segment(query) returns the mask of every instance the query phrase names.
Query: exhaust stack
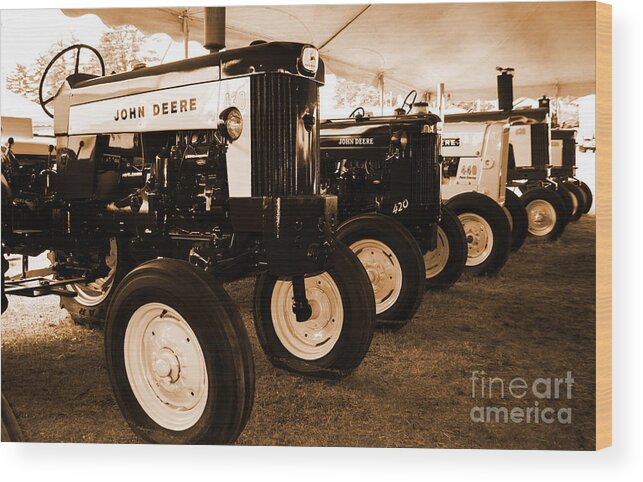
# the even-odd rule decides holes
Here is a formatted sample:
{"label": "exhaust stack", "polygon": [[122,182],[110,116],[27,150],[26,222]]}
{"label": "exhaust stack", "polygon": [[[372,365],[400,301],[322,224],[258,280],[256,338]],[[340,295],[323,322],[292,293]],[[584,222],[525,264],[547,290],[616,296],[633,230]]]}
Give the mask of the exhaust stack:
{"label": "exhaust stack", "polygon": [[215,53],[225,48],[225,7],[204,7],[204,47],[210,51],[210,53]]}
{"label": "exhaust stack", "polygon": [[497,77],[498,107],[502,111],[511,111],[513,108],[513,81],[514,69],[510,68],[496,67],[496,70],[501,73]]}

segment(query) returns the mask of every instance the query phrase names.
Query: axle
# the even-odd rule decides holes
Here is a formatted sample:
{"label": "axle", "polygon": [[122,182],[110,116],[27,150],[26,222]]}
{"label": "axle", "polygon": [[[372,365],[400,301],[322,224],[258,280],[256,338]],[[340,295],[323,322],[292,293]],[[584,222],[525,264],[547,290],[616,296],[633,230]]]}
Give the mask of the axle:
{"label": "axle", "polygon": [[295,276],[292,281],[293,287],[293,304],[292,308],[293,312],[296,316],[296,320],[299,322],[304,322],[310,319],[312,315],[312,308],[307,299],[304,278],[303,276]]}

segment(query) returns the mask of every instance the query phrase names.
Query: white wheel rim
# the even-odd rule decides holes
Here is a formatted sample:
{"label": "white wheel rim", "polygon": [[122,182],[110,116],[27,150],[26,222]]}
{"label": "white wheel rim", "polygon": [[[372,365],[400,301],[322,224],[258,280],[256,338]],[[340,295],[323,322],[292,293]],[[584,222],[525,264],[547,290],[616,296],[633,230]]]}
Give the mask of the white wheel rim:
{"label": "white wheel rim", "polygon": [[176,310],[162,303],[147,303],[138,308],[131,316],[126,330],[124,342],[124,355],[126,372],[132,390],[141,407],[150,418],[160,426],[173,431],[182,431],[194,426],[203,414],[208,396],[208,385],[207,370],[204,356],[197,338],[188,323]]}
{"label": "white wheel rim", "polygon": [[271,315],[275,332],[285,349],[294,356],[304,360],[317,360],[328,354],[339,340],[344,320],[344,310],[340,292],[332,277],[326,272],[316,276],[304,278],[307,298],[312,310],[311,318],[304,322],[298,322],[292,309],[294,295],[291,281],[279,280],[274,284],[271,302]]}
{"label": "white wheel rim", "polygon": [[437,233],[437,245],[435,250],[427,252],[424,257],[426,278],[430,279],[435,277],[443,271],[447,264],[449,256],[449,246],[448,239],[442,228],[438,226]]}
{"label": "white wheel rim", "polygon": [[579,203],[577,198],[575,194],[574,193],[570,191],[570,194],[572,202],[572,216],[576,214],[578,210]]}
{"label": "white wheel rim", "polygon": [[488,258],[492,251],[493,247],[493,233],[490,225],[482,216],[472,213],[463,213],[458,216],[463,226],[468,246],[468,254],[466,266],[478,266]]}
{"label": "white wheel rim", "polygon": [[87,284],[79,283],[71,285],[67,288],[78,293],[74,299],[82,306],[91,307],[98,305],[105,300],[111,291],[117,268],[117,242],[115,238],[110,238],[110,250],[105,259],[106,264],[109,268],[109,272],[105,277],[97,279]]}
{"label": "white wheel rim", "polygon": [[557,218],[556,212],[554,206],[548,202],[542,199],[537,199],[528,203],[526,207],[528,217],[529,233],[535,236],[545,236],[553,231]]}
{"label": "white wheel rim", "polygon": [[383,313],[392,307],[398,300],[402,289],[403,276],[401,267],[398,259],[392,250],[385,244],[377,240],[369,239],[364,239],[351,244],[350,248],[356,255],[366,270],[374,292],[376,307],[376,314]]}

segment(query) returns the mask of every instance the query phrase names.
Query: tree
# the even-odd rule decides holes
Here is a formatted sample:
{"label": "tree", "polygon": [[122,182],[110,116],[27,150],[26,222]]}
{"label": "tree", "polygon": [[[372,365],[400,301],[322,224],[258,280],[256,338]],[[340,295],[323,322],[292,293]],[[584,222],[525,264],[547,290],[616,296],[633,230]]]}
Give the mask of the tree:
{"label": "tree", "polygon": [[[123,26],[111,29],[102,35],[98,49],[103,57],[107,74],[123,72],[132,69],[137,63],[147,63],[159,61],[158,57],[151,55],[143,55],[141,48],[146,38],[133,26]],[[6,77],[7,89],[38,103],[38,91],[40,81],[45,69],[51,60],[58,52],[71,45],[79,43],[78,39],[73,36],[64,39],[60,39],[46,52],[38,56],[36,60],[28,66],[19,63]],[[72,51],[59,59],[52,67],[43,89],[43,97],[47,98],[55,94],[65,80],[74,71],[76,51]],[[98,61],[94,56],[89,54],[85,51],[81,57],[80,70],[87,73],[99,74]]]}
{"label": "tree", "polygon": [[[65,47],[79,42],[73,35],[67,39],[60,39],[50,47],[48,51],[42,54],[30,65],[19,64],[6,76],[6,85],[9,90],[17,94],[21,95],[34,102],[38,102],[38,92],[40,80],[45,69],[52,58]],[[63,83],[68,74],[73,68],[69,59],[64,58],[53,66],[50,76],[50,80],[49,84],[59,86]],[[44,93],[45,96],[52,95],[54,87],[45,86]]]}
{"label": "tree", "polygon": [[368,106],[379,105],[380,101],[380,94],[377,88],[367,84],[355,82],[347,79],[338,78],[335,96],[335,108],[348,108],[353,109],[359,106]]}
{"label": "tree", "polygon": [[141,51],[142,44],[145,42],[146,38],[139,30],[132,26],[127,25],[112,29],[104,33],[101,38],[99,50],[104,59],[107,74],[118,73],[130,70],[137,64],[157,62],[161,59],[153,55],[144,55]]}

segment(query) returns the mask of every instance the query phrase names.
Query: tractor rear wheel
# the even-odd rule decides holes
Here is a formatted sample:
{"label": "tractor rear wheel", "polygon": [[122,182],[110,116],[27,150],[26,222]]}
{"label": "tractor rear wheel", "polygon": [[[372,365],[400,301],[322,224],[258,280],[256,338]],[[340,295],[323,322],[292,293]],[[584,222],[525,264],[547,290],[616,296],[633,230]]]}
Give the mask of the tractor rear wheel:
{"label": "tractor rear wheel", "polygon": [[467,241],[462,224],[456,214],[448,208],[443,205],[441,219],[437,231],[437,245],[435,250],[428,251],[424,256],[426,283],[426,288],[430,290],[445,290],[452,286],[463,274],[467,262],[468,248]]}
{"label": "tractor rear wheel", "polygon": [[468,245],[468,255],[466,265],[466,271],[476,276],[491,276],[497,273],[505,264],[509,256],[511,248],[511,231],[508,218],[502,207],[495,201],[489,197],[478,193],[467,193],[454,197],[446,205],[455,212],[463,226]]}
{"label": "tractor rear wheel", "polygon": [[[109,270],[106,276],[88,283],[68,285],[67,289],[76,293],[74,297],[60,296],[60,306],[68,311],[73,321],[78,324],[87,325],[103,325],[105,321],[107,310],[116,286],[137,264],[129,254],[127,241],[119,238],[112,238],[107,241],[107,247],[104,260]],[[56,259],[58,255],[55,251],[52,255]]]}
{"label": "tractor rear wheel", "polygon": [[402,322],[408,322],[417,311],[424,293],[424,261],[418,243],[406,227],[394,219],[380,214],[368,214],[352,217],[338,228],[337,238],[354,252],[366,270],[373,288],[378,324],[385,325],[392,321],[392,326],[396,328],[403,326]]}
{"label": "tractor rear wheel", "polygon": [[346,376],[360,364],[369,349],[375,326],[375,300],[371,283],[363,266],[355,254],[341,242],[336,241],[325,272],[308,276],[304,280],[307,298],[313,312],[308,320],[299,322],[293,312],[293,285],[290,279],[281,279],[267,272],[257,276],[254,295],[254,316],[256,331],[263,350],[273,365],[295,373],[312,376],[338,378]]}
{"label": "tractor rear wheel", "polygon": [[155,259],[141,265],[125,277],[116,288],[108,311],[105,329],[105,345],[108,373],[115,397],[125,418],[135,432],[148,442],[174,444],[225,444],[234,442],[245,426],[250,414],[254,397],[254,367],[249,339],[238,310],[220,283],[211,276],[186,262],[173,259]]}
{"label": "tractor rear wheel", "polygon": [[511,250],[515,252],[523,245],[528,233],[528,219],[526,210],[519,198],[513,191],[506,189],[505,196],[505,203],[504,205],[510,217],[512,243]]}
{"label": "tractor rear wheel", "polygon": [[526,209],[529,223],[529,235],[533,238],[540,241],[553,241],[559,238],[562,234],[567,223],[566,208],[561,197],[556,190],[540,187],[528,191],[520,198]]}

